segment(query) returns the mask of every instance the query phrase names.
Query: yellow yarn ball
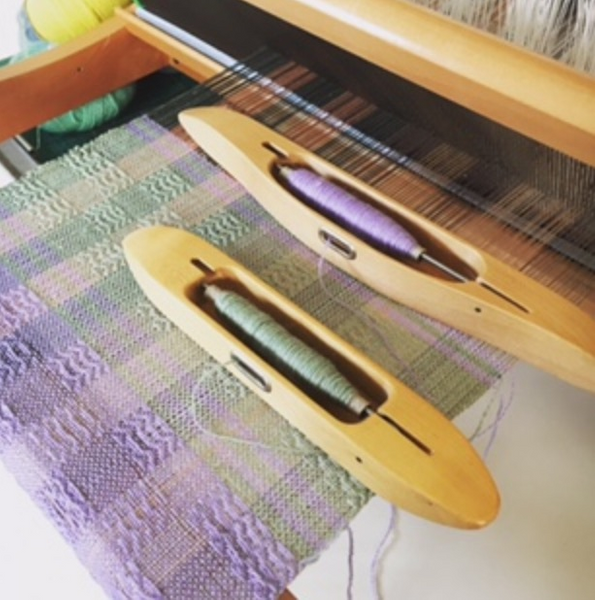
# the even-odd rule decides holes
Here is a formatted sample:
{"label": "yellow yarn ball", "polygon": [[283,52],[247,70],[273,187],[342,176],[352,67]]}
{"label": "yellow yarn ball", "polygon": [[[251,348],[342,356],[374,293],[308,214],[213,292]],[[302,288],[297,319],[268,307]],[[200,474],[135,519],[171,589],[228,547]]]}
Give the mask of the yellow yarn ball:
{"label": "yellow yarn ball", "polygon": [[42,39],[58,44],[69,41],[94,28],[113,15],[116,8],[128,6],[131,0],[27,0],[26,5],[27,14],[36,32]]}

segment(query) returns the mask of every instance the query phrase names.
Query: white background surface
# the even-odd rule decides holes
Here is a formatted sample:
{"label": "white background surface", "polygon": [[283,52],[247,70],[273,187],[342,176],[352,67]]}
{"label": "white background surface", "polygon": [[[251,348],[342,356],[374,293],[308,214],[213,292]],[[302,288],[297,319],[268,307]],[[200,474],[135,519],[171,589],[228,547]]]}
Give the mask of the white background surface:
{"label": "white background surface", "polygon": [[[502,494],[502,511],[497,521],[485,530],[465,533],[433,525],[399,512],[397,534],[384,562],[380,588],[383,600],[595,600],[595,396],[572,388],[525,365],[519,365],[508,379],[514,382],[514,401],[487,461]],[[0,463],[0,600],[101,600],[105,597],[52,526],[24,494]],[[316,564],[309,566],[290,588],[302,600],[333,600],[347,598],[347,537],[344,533]],[[355,562],[354,600],[372,600],[376,597],[369,580],[371,560],[388,522],[389,511],[385,502],[375,499],[354,522]],[[0,0],[0,58],[16,51],[16,10],[21,0]],[[482,407],[478,405],[457,422],[465,432],[473,431]],[[8,180],[0,168],[0,183]]]}

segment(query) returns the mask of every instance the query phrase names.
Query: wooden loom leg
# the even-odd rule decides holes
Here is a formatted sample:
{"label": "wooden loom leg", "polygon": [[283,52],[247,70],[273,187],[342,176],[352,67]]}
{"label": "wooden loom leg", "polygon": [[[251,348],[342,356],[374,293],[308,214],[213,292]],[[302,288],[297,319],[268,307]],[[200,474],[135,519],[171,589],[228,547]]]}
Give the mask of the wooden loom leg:
{"label": "wooden loom leg", "polygon": [[130,33],[121,19],[112,18],[90,32],[68,43],[0,70],[0,141],[10,138],[81,105],[137,80],[166,66],[169,61],[167,55]]}

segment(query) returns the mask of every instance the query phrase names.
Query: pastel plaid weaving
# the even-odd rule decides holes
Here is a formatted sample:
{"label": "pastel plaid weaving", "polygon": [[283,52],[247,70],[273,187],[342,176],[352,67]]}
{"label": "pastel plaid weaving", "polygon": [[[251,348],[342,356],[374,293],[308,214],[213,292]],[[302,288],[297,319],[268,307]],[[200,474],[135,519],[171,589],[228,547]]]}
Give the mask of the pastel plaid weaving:
{"label": "pastel plaid weaving", "polygon": [[[369,499],[369,492],[328,459],[155,310],[136,285],[124,262],[121,241],[131,231],[147,225],[166,224],[188,229],[215,244],[364,351],[407,381],[452,417],[494,383],[509,363],[508,357],[380,296],[326,264],[321,287],[317,258],[275,222],[232,179],[198,152],[188,141],[147,117],[118,128],[23,177],[0,193],[0,450],[3,461],[71,544],[110,598],[144,599],[275,599],[305,564],[317,556]],[[378,329],[395,347],[387,349],[379,340]]]}

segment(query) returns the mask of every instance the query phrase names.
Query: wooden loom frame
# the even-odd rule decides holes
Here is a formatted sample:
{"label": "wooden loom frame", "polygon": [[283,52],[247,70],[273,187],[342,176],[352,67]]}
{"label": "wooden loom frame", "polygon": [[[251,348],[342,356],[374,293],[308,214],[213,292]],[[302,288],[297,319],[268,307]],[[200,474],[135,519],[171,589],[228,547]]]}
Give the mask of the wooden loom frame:
{"label": "wooden loom frame", "polygon": [[[521,49],[492,36],[448,19],[429,10],[398,0],[370,0],[365,3],[342,0],[242,0],[339,47],[348,48],[351,53],[558,151],[595,167],[595,79],[551,60]],[[74,41],[0,71],[0,140],[8,139],[63,113],[167,66],[171,66],[200,82],[222,71],[221,66],[140,20],[129,10],[120,10],[114,18]]]}
{"label": "wooden loom frame", "polygon": [[[242,0],[247,4],[274,14],[279,18],[339,46],[368,61],[571,157],[595,168],[595,79],[550,60],[520,49],[494,37],[452,21],[428,10],[399,0],[369,0],[364,3],[351,0]],[[0,70],[0,140],[9,139],[65,112],[168,66],[173,67],[200,83],[222,71],[223,67],[138,19],[132,10],[119,10],[115,17],[74,41],[20,63]],[[293,595],[287,591],[282,596],[282,600],[293,600]]]}

